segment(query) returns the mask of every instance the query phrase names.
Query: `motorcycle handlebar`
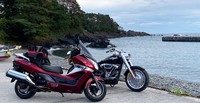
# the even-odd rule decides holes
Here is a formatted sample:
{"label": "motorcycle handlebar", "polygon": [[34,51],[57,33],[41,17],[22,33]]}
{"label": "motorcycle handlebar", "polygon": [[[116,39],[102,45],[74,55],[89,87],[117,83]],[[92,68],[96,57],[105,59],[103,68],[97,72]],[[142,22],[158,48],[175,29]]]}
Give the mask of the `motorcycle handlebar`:
{"label": "motorcycle handlebar", "polygon": [[115,52],[120,52],[118,51],[114,48],[111,49],[105,52],[107,53],[117,51]]}

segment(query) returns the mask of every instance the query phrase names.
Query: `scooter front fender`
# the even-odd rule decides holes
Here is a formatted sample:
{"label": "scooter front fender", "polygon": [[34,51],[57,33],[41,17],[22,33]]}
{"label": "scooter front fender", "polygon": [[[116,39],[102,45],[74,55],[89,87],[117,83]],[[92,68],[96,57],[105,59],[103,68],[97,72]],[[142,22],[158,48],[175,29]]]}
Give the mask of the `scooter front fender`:
{"label": "scooter front fender", "polygon": [[[89,80],[87,81],[85,86],[84,89],[86,89],[89,85],[89,83],[90,85],[92,81],[93,83],[93,78],[89,78],[91,79],[87,79]],[[104,81],[101,77],[97,76],[94,76],[95,80],[98,81]]]}

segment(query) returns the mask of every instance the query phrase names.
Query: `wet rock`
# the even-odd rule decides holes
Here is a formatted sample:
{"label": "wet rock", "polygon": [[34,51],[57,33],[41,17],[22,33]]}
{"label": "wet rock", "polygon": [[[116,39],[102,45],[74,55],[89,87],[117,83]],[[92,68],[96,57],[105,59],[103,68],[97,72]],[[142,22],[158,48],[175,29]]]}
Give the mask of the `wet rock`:
{"label": "wet rock", "polygon": [[108,46],[115,47],[115,45],[111,44],[109,40],[98,40],[94,42],[93,42],[86,46],[89,46],[87,47],[98,48],[107,48]]}

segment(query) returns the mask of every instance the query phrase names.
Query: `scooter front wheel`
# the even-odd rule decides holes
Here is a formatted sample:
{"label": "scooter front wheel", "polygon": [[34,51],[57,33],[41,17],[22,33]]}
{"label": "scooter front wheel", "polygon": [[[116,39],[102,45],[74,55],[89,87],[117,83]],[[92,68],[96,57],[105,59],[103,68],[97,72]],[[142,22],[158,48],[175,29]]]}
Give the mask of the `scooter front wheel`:
{"label": "scooter front wheel", "polygon": [[99,86],[99,89],[96,83],[95,82],[91,82],[85,90],[84,88],[84,93],[86,97],[90,100],[94,102],[99,101],[100,101],[105,97],[106,93],[107,92],[106,87],[104,83],[105,82],[99,81],[97,81],[97,82]]}
{"label": "scooter front wheel", "polygon": [[29,85],[29,84],[25,82],[17,81],[15,85],[15,92],[19,98],[20,97],[22,99],[26,99],[30,98],[35,95],[36,92],[33,91],[33,87]]}
{"label": "scooter front wheel", "polygon": [[140,92],[146,89],[148,85],[149,81],[149,77],[148,74],[145,69],[144,69],[140,67],[135,67],[137,68],[133,68],[132,71],[135,75],[135,76],[134,78],[130,72],[129,70],[128,72],[125,76],[125,81],[127,85],[132,91],[136,92]]}

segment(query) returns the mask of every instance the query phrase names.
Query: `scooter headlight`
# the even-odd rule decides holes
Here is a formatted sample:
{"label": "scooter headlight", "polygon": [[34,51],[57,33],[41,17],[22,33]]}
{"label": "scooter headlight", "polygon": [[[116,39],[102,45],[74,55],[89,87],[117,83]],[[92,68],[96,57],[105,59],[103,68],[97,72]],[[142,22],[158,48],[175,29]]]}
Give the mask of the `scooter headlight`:
{"label": "scooter headlight", "polygon": [[91,62],[94,66],[96,69],[97,71],[99,69],[98,64],[94,61],[93,60],[88,58],[89,62],[90,60]]}

